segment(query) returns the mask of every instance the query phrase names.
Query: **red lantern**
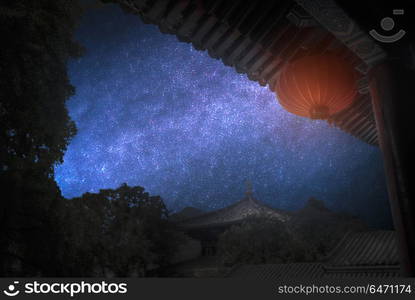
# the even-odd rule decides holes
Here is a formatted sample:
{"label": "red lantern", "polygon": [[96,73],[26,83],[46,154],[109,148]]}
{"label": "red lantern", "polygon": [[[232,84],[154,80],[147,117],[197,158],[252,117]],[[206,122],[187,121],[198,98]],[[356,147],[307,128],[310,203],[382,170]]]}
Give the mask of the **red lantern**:
{"label": "red lantern", "polygon": [[334,54],[326,54],[312,55],[304,56],[286,65],[281,72],[276,84],[276,91],[279,102],[286,110],[297,115],[314,119],[326,119],[330,116],[350,106],[353,102],[357,93],[357,83],[356,85],[357,73],[353,66]]}

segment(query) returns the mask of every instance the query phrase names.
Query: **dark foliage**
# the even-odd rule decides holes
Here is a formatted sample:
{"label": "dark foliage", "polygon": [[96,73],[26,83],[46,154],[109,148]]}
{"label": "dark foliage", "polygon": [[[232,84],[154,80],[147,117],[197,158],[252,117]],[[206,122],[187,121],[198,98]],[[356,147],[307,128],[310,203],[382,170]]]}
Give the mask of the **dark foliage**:
{"label": "dark foliage", "polygon": [[318,261],[327,257],[332,249],[339,243],[341,239],[346,233],[351,231],[353,232],[367,230],[367,225],[358,218],[346,213],[334,212],[328,209],[323,202],[312,197],[309,199],[304,208],[295,213],[289,223],[292,232],[308,246],[309,252],[311,255],[310,259],[314,261]]}
{"label": "dark foliage", "polygon": [[54,166],[62,162],[64,153],[70,140],[76,133],[76,126],[69,116],[65,104],[74,91],[67,74],[67,63],[70,58],[81,56],[83,48],[74,41],[73,32],[82,13],[78,1],[66,0],[8,0],[0,3],[0,32],[4,43],[0,49],[0,157],[0,181],[2,188],[0,211],[0,276],[108,276],[144,275],[147,269],[167,264],[180,238],[166,220],[167,211],[160,197],[151,197],[140,187],[129,187],[124,185],[115,190],[102,190],[97,194],[86,194],[79,198],[67,200],[62,197],[54,178]]}
{"label": "dark foliage", "polygon": [[233,226],[221,235],[218,243],[219,253],[222,263],[226,266],[232,266],[238,264],[253,264],[282,263],[307,260],[307,249],[305,245],[292,234],[284,223],[275,219],[263,217],[249,218],[240,225]]}
{"label": "dark foliage", "polygon": [[64,259],[67,269],[65,273],[76,276],[145,276],[148,270],[163,267],[169,263],[181,241],[182,236],[167,219],[167,210],[161,198],[157,196],[149,196],[142,187],[132,187],[125,184],[114,190],[110,189],[100,190],[98,194],[86,193],[81,197],[68,200],[67,214],[65,220],[67,227],[65,246]]}
{"label": "dark foliage", "polygon": [[53,178],[54,165],[61,162],[68,143],[75,133],[76,129],[67,112],[65,102],[74,92],[74,88],[70,85],[66,69],[68,58],[81,55],[82,49],[73,39],[73,32],[80,13],[75,1],[67,0],[42,0],[36,1],[11,0],[0,2],[0,30],[3,42],[0,51],[0,135],[0,181],[2,188],[0,211],[0,275],[59,275],[57,247],[61,238],[57,224],[59,219],[63,202],[60,192]]}

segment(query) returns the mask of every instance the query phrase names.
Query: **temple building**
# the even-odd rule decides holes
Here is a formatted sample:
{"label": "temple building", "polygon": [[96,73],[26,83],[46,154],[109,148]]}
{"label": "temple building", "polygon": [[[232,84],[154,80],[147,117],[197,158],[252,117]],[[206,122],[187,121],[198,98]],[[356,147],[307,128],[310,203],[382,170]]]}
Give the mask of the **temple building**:
{"label": "temple building", "polygon": [[[301,209],[294,211],[287,211],[270,207],[254,197],[251,184],[247,182],[247,189],[242,199],[224,208],[209,212],[203,212],[194,208],[187,208],[172,216],[176,223],[189,237],[188,242],[182,245],[182,249],[172,269],[186,277],[228,277],[269,280],[309,278],[378,277],[400,277],[400,272],[399,256],[396,238],[396,232],[388,230],[369,230],[359,218],[344,213],[332,211],[325,206],[323,202],[313,198],[309,199]],[[338,236],[327,254],[315,261],[299,262],[294,261],[286,263],[272,264],[238,264],[230,268],[221,268],[217,251],[217,245],[220,235],[232,226],[241,224],[251,218],[270,218],[277,221],[276,226],[284,224],[292,229],[301,226],[308,228],[315,227],[314,231],[323,229],[317,226],[318,220],[329,230],[335,231],[334,227],[339,227]]]}
{"label": "temple building", "polygon": [[247,189],[243,198],[235,203],[221,209],[205,213],[202,213],[192,217],[183,219],[178,221],[177,225],[191,237],[202,242],[201,243],[202,255],[216,255],[216,244],[219,235],[231,226],[242,223],[246,219],[254,217],[269,218],[284,222],[288,221],[290,218],[290,212],[273,208],[258,200],[253,195],[251,183],[247,182]]}

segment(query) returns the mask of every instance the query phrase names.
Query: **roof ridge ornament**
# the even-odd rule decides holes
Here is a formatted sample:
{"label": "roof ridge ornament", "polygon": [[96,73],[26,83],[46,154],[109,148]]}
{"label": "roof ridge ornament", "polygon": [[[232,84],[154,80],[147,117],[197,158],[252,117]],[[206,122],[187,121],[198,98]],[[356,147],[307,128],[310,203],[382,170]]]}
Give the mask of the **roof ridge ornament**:
{"label": "roof ridge ornament", "polygon": [[245,183],[246,188],[245,195],[246,195],[248,199],[252,199],[253,197],[253,189],[252,182],[248,180],[246,180]]}

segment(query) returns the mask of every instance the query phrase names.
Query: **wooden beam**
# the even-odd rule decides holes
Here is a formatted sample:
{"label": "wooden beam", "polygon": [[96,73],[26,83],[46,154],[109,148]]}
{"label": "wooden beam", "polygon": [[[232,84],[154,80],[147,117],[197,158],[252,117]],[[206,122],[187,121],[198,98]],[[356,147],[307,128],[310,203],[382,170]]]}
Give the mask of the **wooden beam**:
{"label": "wooden beam", "polygon": [[395,62],[393,63],[384,63],[373,68],[369,73],[370,88],[378,132],[378,139],[382,152],[387,180],[390,205],[395,227],[398,234],[399,247],[401,259],[402,275],[411,277],[415,276],[415,217],[414,184],[410,182],[410,174],[414,169],[414,159],[415,135],[413,129],[413,112],[409,108],[413,98],[413,85],[414,71],[402,67]]}

